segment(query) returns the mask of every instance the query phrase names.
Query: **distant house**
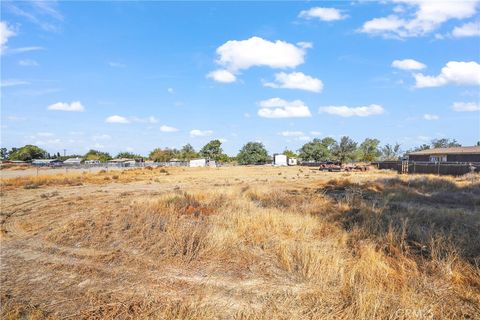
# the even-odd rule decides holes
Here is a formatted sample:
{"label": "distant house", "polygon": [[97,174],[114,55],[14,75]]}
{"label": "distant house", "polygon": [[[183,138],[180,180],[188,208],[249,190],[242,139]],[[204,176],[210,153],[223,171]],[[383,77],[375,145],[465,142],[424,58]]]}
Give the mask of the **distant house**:
{"label": "distant house", "polygon": [[469,147],[461,147],[439,148],[428,149],[409,153],[408,158],[409,161],[426,162],[480,162],[480,146],[473,146]]}
{"label": "distant house", "polygon": [[288,165],[291,166],[295,166],[299,163],[298,162],[297,158],[288,158]]}
{"label": "distant house", "polygon": [[274,154],[274,166],[288,166],[288,159],[286,155],[282,154]]}
{"label": "distant house", "polygon": [[125,158],[119,158],[117,159],[113,159],[108,161],[108,165],[110,165],[120,167],[128,167],[135,166],[136,162],[135,159]]}
{"label": "distant house", "polygon": [[32,160],[32,165],[39,166],[58,166],[62,164],[62,161],[57,159],[36,159]]}
{"label": "distant house", "polygon": [[85,162],[84,163],[88,165],[94,165],[102,163],[99,161],[101,160],[85,160]]}
{"label": "distant house", "polygon": [[207,159],[203,158],[198,158],[200,159],[191,159],[189,162],[189,167],[206,167],[207,165]]}
{"label": "distant house", "polygon": [[295,158],[291,158],[283,154],[274,154],[273,161],[273,165],[276,166],[292,166],[297,165],[297,159]]}
{"label": "distant house", "polygon": [[63,165],[80,165],[82,160],[84,159],[77,157],[74,158],[70,158],[66,159],[63,163],[65,164]]}
{"label": "distant house", "polygon": [[188,166],[191,167],[216,167],[217,165],[216,161],[204,158],[198,158],[196,159],[192,159],[188,162]]}

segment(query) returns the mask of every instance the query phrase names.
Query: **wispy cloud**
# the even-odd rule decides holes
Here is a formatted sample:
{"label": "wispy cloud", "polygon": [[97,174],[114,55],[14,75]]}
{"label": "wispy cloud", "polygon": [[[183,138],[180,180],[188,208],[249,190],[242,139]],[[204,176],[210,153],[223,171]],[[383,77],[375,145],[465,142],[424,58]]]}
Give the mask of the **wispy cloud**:
{"label": "wispy cloud", "polygon": [[29,82],[24,80],[14,79],[4,79],[6,80],[1,80],[0,85],[0,87],[11,87],[16,86],[25,85],[29,84]]}
{"label": "wispy cloud", "polygon": [[311,117],[311,113],[308,107],[300,100],[288,101],[278,98],[271,98],[271,99],[260,101],[260,108],[258,111],[258,116],[266,118],[296,118]]}
{"label": "wispy cloud", "polygon": [[457,112],[471,112],[480,111],[480,103],[478,102],[456,102],[452,105],[452,109]]}
{"label": "wispy cloud", "polygon": [[4,8],[13,14],[23,18],[45,30],[51,32],[56,32],[60,30],[60,23],[65,19],[58,9],[57,1],[23,1],[11,2],[4,2]]}
{"label": "wispy cloud", "polygon": [[82,105],[80,101],[75,101],[70,103],[62,102],[58,102],[47,107],[48,110],[60,111],[75,112],[83,112],[85,109],[83,105]]}
{"label": "wispy cloud", "polygon": [[126,66],[126,64],[118,62],[113,61],[109,61],[111,62],[108,62],[108,64],[110,67],[117,68],[125,68]]}
{"label": "wispy cloud", "polygon": [[336,8],[314,7],[308,10],[304,10],[299,13],[299,17],[301,18],[310,19],[318,19],[324,21],[332,21],[341,20],[346,18],[349,16],[342,14],[342,12]]}
{"label": "wispy cloud", "polygon": [[190,131],[190,136],[194,138],[197,137],[203,137],[210,136],[214,133],[213,132],[212,130],[204,130],[194,129]]}
{"label": "wispy cloud", "polygon": [[32,67],[39,66],[38,62],[36,60],[30,59],[23,59],[25,60],[20,60],[18,61],[18,65],[25,67]]}
{"label": "wispy cloud", "polygon": [[110,123],[120,123],[124,124],[133,123],[145,123],[154,124],[158,123],[158,119],[154,116],[150,116],[145,118],[133,116],[132,117],[128,117],[117,115],[113,115],[106,118],[105,122]]}
{"label": "wispy cloud", "polygon": [[430,114],[424,114],[423,117],[425,120],[430,121],[434,121],[439,120],[439,116],[438,115]]}
{"label": "wispy cloud", "polygon": [[163,132],[171,133],[172,132],[177,132],[180,130],[177,128],[165,125],[163,125],[160,127],[160,131]]}
{"label": "wispy cloud", "polygon": [[330,106],[320,107],[319,112],[322,113],[326,113],[334,115],[345,117],[349,117],[356,116],[363,117],[382,114],[384,112],[384,108],[381,105],[372,104],[368,106],[355,107],[341,106]]}

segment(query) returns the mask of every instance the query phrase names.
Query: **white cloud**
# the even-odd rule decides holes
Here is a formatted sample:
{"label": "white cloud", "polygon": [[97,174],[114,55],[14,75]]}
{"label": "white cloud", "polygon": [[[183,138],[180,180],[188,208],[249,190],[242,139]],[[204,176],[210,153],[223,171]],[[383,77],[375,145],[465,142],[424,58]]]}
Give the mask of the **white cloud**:
{"label": "white cloud", "polygon": [[7,120],[12,121],[25,121],[26,119],[25,117],[13,116],[7,116],[7,118],[6,116]]}
{"label": "white cloud", "polygon": [[32,46],[28,47],[23,47],[8,49],[8,53],[11,54],[15,54],[29,52],[33,51],[44,50],[44,48],[43,47],[35,46]]}
{"label": "white cloud", "polygon": [[308,107],[300,100],[288,101],[278,98],[272,98],[267,100],[264,100],[259,103],[261,108],[258,111],[258,116],[266,118],[283,118],[306,117],[311,117],[311,113]]}
{"label": "white cloud", "polygon": [[365,33],[387,37],[401,38],[422,36],[436,30],[444,23],[452,19],[463,19],[475,16],[478,0],[472,1],[442,1],[420,0],[394,0],[394,2],[403,4],[402,10],[396,10],[395,14],[379,18],[375,18],[366,22],[359,31]]}
{"label": "white cloud", "polygon": [[305,135],[304,132],[300,131],[281,131],[283,132],[279,132],[278,134],[285,137],[300,137]]}
{"label": "white cloud", "polygon": [[58,32],[60,28],[59,27],[58,22],[63,20],[63,16],[57,8],[57,1],[25,1],[23,5],[19,5],[20,1],[14,2],[13,1],[6,4],[6,8],[12,13],[16,15],[26,19],[42,28],[43,29],[50,32]]}
{"label": "white cloud", "polygon": [[235,72],[243,69],[247,69],[254,66],[265,66],[273,68],[293,68],[304,63],[305,52],[304,48],[284,41],[278,40],[274,42],[266,40],[256,36],[245,40],[231,40],[222,45],[216,50],[218,57],[217,63],[223,66],[228,70]]}
{"label": "white cloud", "polygon": [[348,16],[342,14],[340,10],[333,8],[315,7],[308,10],[304,10],[300,12],[299,17],[307,19],[317,18],[323,21],[333,21],[345,19]]}
{"label": "white cloud", "polygon": [[119,62],[111,61],[109,61],[108,64],[110,67],[117,68],[125,68],[126,66],[127,65]]}
{"label": "white cloud", "polygon": [[159,122],[157,118],[153,116],[151,116],[144,118],[134,116],[130,117],[126,117],[117,115],[114,115],[109,117],[104,120],[108,123],[125,123],[123,124],[130,123],[142,123],[155,124]]}
{"label": "white cloud", "polygon": [[107,134],[100,134],[92,136],[92,140],[94,141],[105,140],[111,140],[111,136]]}
{"label": "white cloud", "polygon": [[16,35],[16,33],[6,22],[2,21],[0,21],[0,53],[3,53],[9,38]]}
{"label": "white cloud", "polygon": [[216,140],[218,140],[222,143],[224,143],[228,142],[228,139],[224,138],[219,138]]}
{"label": "white cloud", "polygon": [[36,143],[35,144],[47,146],[52,145],[59,145],[61,142],[61,140],[57,138],[58,139],[50,139],[46,141],[36,141]]}
{"label": "white cloud", "polygon": [[167,91],[171,94],[175,93],[174,92],[174,89],[172,88],[168,88]]}
{"label": "white cloud", "polygon": [[398,69],[407,70],[419,70],[423,69],[427,66],[426,65],[418,61],[411,59],[406,59],[402,60],[394,60],[391,65],[393,67]]}
{"label": "white cloud", "polygon": [[268,82],[264,83],[264,86],[274,88],[278,88],[297,89],[315,92],[321,92],[323,88],[323,84],[321,80],[312,77],[304,74],[301,72],[295,72],[289,73],[281,72],[276,74],[275,75],[275,82]]}
{"label": "white cloud", "polygon": [[14,86],[23,85],[29,84],[29,82],[23,80],[11,79],[5,79],[0,82],[0,87],[10,87]]}
{"label": "white cloud", "polygon": [[302,141],[310,141],[311,139],[311,137],[307,136],[301,136],[297,138],[297,140]]}
{"label": "white cloud", "polygon": [[320,107],[319,112],[331,114],[340,116],[345,117],[358,116],[363,117],[382,114],[384,112],[384,108],[381,105],[372,104],[368,106],[355,107],[339,106],[330,106]]}
{"label": "white cloud", "polygon": [[437,76],[428,76],[421,74],[415,74],[416,86],[418,88],[443,86],[448,84],[465,85],[480,85],[480,64],[474,61],[464,62],[450,61],[442,68],[441,73]]}
{"label": "white cloud", "polygon": [[218,69],[209,73],[206,78],[210,78],[218,82],[227,83],[231,83],[236,81],[236,77],[234,74],[227,70],[222,69]]}
{"label": "white cloud", "polygon": [[64,111],[75,112],[83,112],[85,109],[83,105],[78,101],[75,101],[70,103],[60,102],[53,104],[47,107],[48,110]]}
{"label": "white cloud", "polygon": [[310,134],[316,136],[320,136],[321,134],[321,132],[319,131],[310,131]]}
{"label": "white cloud", "polygon": [[478,102],[456,102],[452,105],[452,109],[455,111],[460,112],[469,112],[480,111],[480,103]]}
{"label": "white cloud", "polygon": [[213,131],[211,130],[204,130],[194,129],[190,131],[190,136],[193,137],[202,137],[209,136],[213,134]]}
{"label": "white cloud", "polygon": [[160,131],[163,132],[177,132],[180,130],[178,129],[177,128],[165,125],[163,125],[160,127]]}
{"label": "white cloud", "polygon": [[455,27],[452,32],[452,36],[457,37],[465,37],[480,36],[480,21],[475,21],[477,22],[473,22],[467,23],[459,27]]}
{"label": "white cloud", "polygon": [[37,66],[39,65],[37,61],[30,59],[26,59],[22,60],[19,60],[18,63],[20,66],[28,67],[33,66]]}
{"label": "white cloud", "polygon": [[313,48],[313,43],[309,42],[301,41],[302,42],[297,42],[297,46],[299,46],[301,48],[306,49]]}
{"label": "white cloud", "polygon": [[49,137],[54,136],[54,134],[49,132],[38,132],[36,135],[40,137]]}
{"label": "white cloud", "polygon": [[125,117],[117,115],[113,115],[106,118],[105,122],[110,123],[114,123],[127,124],[131,122]]}
{"label": "white cloud", "polygon": [[153,116],[148,116],[150,117],[144,118],[134,117],[128,118],[129,122],[146,123],[154,124],[158,123],[158,119],[157,118]]}
{"label": "white cloud", "polygon": [[438,115],[430,114],[424,114],[423,117],[425,120],[432,121],[439,120],[439,116]]}

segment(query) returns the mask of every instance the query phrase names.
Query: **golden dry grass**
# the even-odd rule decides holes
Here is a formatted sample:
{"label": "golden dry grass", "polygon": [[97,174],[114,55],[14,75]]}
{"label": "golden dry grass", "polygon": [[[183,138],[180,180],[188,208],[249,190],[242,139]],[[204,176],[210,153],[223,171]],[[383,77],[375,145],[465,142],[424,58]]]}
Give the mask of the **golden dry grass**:
{"label": "golden dry grass", "polygon": [[7,179],[3,180],[1,285],[2,318],[186,319],[480,319],[480,184],[478,175],[465,178],[442,178],[431,176],[404,176],[376,171],[365,173],[322,173],[305,168],[234,167],[218,169],[191,169],[179,168],[144,170]]}

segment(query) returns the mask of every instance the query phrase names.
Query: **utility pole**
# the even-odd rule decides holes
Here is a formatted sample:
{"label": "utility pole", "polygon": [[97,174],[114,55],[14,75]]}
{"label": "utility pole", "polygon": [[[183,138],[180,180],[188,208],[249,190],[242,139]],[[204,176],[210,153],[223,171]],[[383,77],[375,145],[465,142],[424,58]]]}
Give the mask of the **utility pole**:
{"label": "utility pole", "polygon": [[66,155],[66,149],[63,149],[64,153],[64,158]]}

